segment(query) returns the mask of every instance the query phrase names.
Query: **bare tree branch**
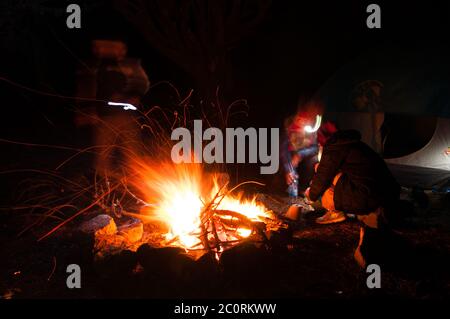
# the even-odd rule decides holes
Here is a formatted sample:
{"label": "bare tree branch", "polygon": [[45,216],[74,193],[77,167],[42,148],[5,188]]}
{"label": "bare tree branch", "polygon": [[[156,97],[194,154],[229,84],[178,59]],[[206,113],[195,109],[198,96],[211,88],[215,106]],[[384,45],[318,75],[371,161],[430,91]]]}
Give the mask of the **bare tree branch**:
{"label": "bare tree branch", "polygon": [[230,82],[230,68],[229,53],[230,49],[245,37],[249,36],[263,20],[267,13],[271,0],[148,0],[115,0],[115,8],[140,31],[147,42],[178,65],[192,77],[197,88],[207,104],[216,103],[216,89],[227,85],[222,82]]}

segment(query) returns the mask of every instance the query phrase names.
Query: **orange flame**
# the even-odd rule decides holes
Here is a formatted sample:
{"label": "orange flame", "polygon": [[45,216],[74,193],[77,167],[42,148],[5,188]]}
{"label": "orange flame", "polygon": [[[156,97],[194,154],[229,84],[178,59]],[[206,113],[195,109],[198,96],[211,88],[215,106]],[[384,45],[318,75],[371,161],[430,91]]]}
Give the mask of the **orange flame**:
{"label": "orange flame", "polygon": [[[144,200],[150,204],[143,213],[149,218],[163,223],[166,227],[165,234],[166,243],[188,249],[199,249],[204,248],[200,238],[201,232],[201,215],[206,203],[210,203],[221,190],[218,175],[205,173],[199,164],[177,164],[167,163],[152,165],[141,163],[136,167],[136,185],[144,196]],[[235,212],[245,216],[252,221],[262,221],[272,214],[263,205],[256,202],[255,198],[245,200],[241,194],[234,196],[227,194],[215,201],[217,210]],[[233,240],[249,237],[253,231],[244,225],[238,225],[233,235],[223,229],[217,229],[217,233],[221,241]],[[226,219],[234,219],[230,216],[222,216]]]}

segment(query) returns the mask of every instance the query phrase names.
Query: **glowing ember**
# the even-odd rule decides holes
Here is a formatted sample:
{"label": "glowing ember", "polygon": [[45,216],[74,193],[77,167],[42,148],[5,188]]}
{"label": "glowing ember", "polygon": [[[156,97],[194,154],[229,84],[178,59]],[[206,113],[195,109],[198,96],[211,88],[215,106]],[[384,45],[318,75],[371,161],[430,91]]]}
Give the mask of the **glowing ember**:
{"label": "glowing ember", "polygon": [[[272,213],[254,199],[244,199],[241,193],[234,197],[226,191],[224,185],[219,185],[217,175],[204,174],[200,166],[195,164],[176,165],[172,164],[146,165],[142,163],[137,170],[137,186],[149,204],[143,213],[151,220],[158,221],[168,228],[164,230],[165,236],[165,241],[162,245],[172,245],[182,247],[188,250],[195,249],[205,249],[205,242],[209,247],[209,240],[224,243],[236,242],[252,235],[253,231],[251,222],[262,222],[272,217]],[[221,247],[216,247],[219,252]]]}

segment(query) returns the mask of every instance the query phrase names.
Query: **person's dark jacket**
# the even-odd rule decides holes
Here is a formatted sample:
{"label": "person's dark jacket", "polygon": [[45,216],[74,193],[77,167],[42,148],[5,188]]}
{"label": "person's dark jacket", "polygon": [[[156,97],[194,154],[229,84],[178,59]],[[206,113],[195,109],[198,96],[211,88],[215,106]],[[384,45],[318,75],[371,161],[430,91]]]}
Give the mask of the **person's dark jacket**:
{"label": "person's dark jacket", "polygon": [[360,140],[361,136],[359,132],[355,130],[346,130],[336,132],[327,142],[324,146],[321,160],[317,171],[311,183],[309,196],[311,200],[315,201],[331,186],[334,178],[340,171],[342,174],[334,189],[334,200],[335,208],[346,213],[359,214],[366,214],[381,206],[389,205],[398,199],[400,191],[400,186],[392,175],[384,161],[378,154],[367,145]]}

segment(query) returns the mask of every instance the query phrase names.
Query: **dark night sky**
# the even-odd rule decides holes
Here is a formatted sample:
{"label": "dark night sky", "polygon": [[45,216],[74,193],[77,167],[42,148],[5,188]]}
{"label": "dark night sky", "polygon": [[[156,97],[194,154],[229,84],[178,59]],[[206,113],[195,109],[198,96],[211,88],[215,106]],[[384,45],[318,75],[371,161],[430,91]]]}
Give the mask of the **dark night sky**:
{"label": "dark night sky", "polygon": [[[334,72],[357,57],[375,48],[386,48],[398,46],[414,49],[430,46],[448,47],[448,38],[450,8],[448,2],[374,1],[382,7],[382,30],[368,30],[365,25],[367,1],[345,1],[274,1],[268,16],[256,32],[236,46],[231,52],[234,90],[234,98],[247,98],[251,107],[248,122],[255,126],[280,126],[283,118],[295,110],[298,98],[311,96]],[[79,63],[77,59],[85,60],[89,53],[90,41],[97,38],[122,39],[129,45],[129,56],[140,57],[151,81],[169,80],[185,93],[192,85],[189,77],[168,59],[160,54],[143,40],[140,34],[120,15],[112,9],[109,1],[79,1],[82,8],[82,30],[70,30],[65,27],[65,1],[6,1],[3,5],[1,18],[2,53],[3,57],[0,64],[0,75],[36,89],[73,96],[75,71]],[[64,144],[75,142],[73,133],[72,114],[65,109],[72,102],[38,96],[1,82],[0,92],[3,102],[0,137],[31,141],[55,140]]]}

